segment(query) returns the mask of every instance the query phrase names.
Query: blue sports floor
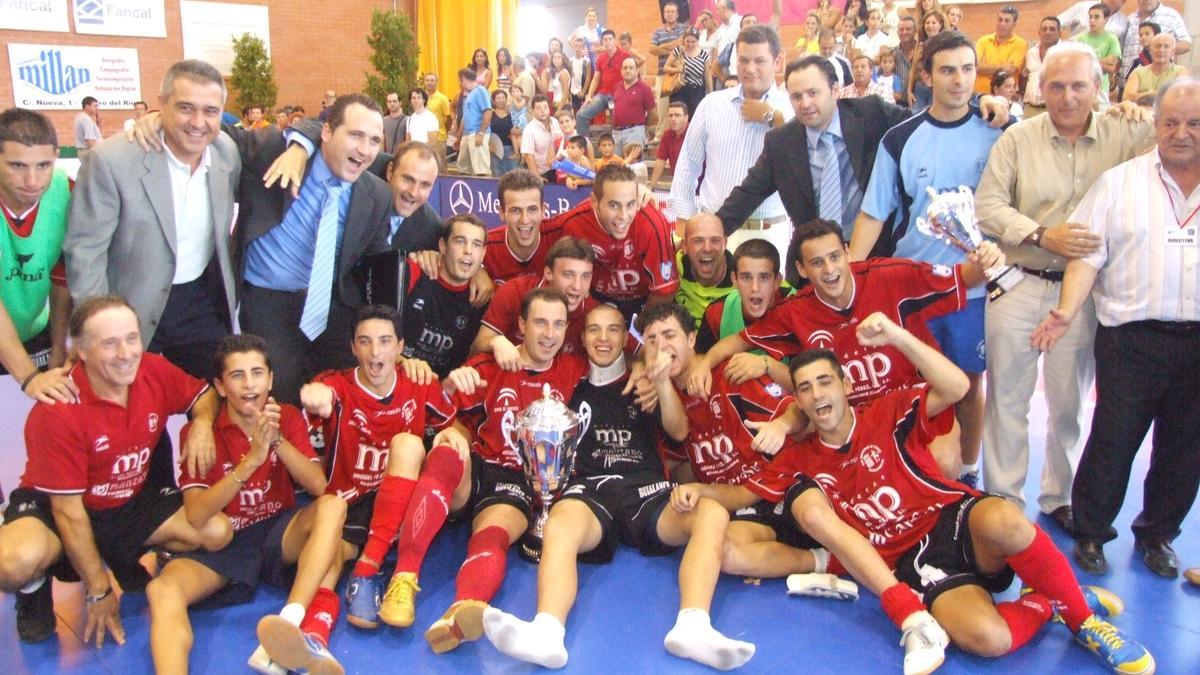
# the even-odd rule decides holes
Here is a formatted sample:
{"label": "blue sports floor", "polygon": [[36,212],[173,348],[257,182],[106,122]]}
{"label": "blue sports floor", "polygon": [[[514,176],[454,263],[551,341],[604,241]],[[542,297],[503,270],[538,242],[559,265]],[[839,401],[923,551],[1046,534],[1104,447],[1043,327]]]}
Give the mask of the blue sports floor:
{"label": "blue sports floor", "polygon": [[[714,625],[729,636],[754,642],[758,651],[742,673],[793,672],[899,673],[902,659],[898,633],[882,615],[877,598],[865,594],[857,602],[788,598],[782,580],[764,580],[760,585],[724,576],[717,590],[713,610]],[[676,574],[679,555],[650,559],[623,549],[610,566],[581,566],[579,599],[567,626],[568,672],[584,673],[702,672],[706,668],[671,657],[661,643],[677,612]],[[435,543],[424,568],[415,627],[405,632],[385,628],[369,633],[348,626],[342,618],[333,635],[331,649],[350,673],[396,672],[443,673],[521,673],[536,669],[498,654],[485,639],[439,657],[431,652],[422,638],[423,631],[452,601],[454,575],[465,553],[466,526],[445,530]],[[1115,621],[1153,651],[1160,674],[1200,673],[1200,589],[1152,576],[1133,552],[1129,526],[1140,504],[1148,447],[1135,467],[1134,484],[1117,523],[1121,537],[1106,547],[1111,570],[1103,579],[1081,574],[1081,583],[1101,584],[1124,597],[1128,611]],[[82,644],[83,598],[78,584],[55,584],[58,636],[38,645],[22,645],[16,638],[12,597],[0,594],[0,674],[45,673],[128,674],[150,672],[148,611],[144,596],[128,595],[121,603],[127,642],[123,647],[107,641],[102,650]],[[191,613],[196,639],[191,661],[194,672],[216,674],[251,672],[244,664],[255,645],[254,628],[261,615],[278,611],[285,596],[279,591],[263,587],[254,603],[235,608]],[[1092,655],[1073,643],[1065,626],[1053,623],[1018,653],[999,659],[981,659],[951,648],[941,673],[1005,672],[1036,673],[1106,672]],[[493,604],[524,618],[531,618],[535,605],[535,569],[513,553],[509,557],[509,575]],[[1175,546],[1184,567],[1200,565],[1200,518],[1193,512]],[[5,404],[0,419],[6,429],[20,429],[23,404],[6,377],[0,395]],[[0,481],[11,490],[23,459],[0,450]],[[1070,541],[1046,519],[1039,521],[1069,555]],[[1044,429],[1044,406],[1038,393],[1031,427]],[[1030,487],[1035,490],[1040,463],[1031,468]],[[1042,439],[1034,438],[1036,456]],[[1016,596],[1015,585],[1004,597]]]}

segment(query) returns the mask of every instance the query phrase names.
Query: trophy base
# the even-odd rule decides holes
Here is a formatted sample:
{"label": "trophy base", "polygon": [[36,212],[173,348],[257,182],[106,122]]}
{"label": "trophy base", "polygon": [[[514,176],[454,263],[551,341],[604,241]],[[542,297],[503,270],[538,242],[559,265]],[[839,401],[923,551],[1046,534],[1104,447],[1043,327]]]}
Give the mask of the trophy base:
{"label": "trophy base", "polygon": [[536,564],[540,562],[540,558],[542,551],[542,539],[527,532],[518,542],[518,552],[521,558],[528,562]]}
{"label": "trophy base", "polygon": [[989,279],[987,286],[989,301],[994,301],[1001,297],[1025,279],[1026,274],[1016,266],[1005,266],[987,270],[985,274]]}

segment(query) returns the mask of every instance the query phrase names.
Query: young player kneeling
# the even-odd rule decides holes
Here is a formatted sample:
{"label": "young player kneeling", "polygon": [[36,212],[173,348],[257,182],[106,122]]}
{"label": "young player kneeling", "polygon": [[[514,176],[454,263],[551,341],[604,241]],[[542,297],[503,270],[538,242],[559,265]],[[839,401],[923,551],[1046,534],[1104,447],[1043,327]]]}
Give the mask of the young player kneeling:
{"label": "young player kneeling", "polygon": [[[216,460],[206,475],[182,484],[185,513],[192,524],[202,523],[224,510],[236,532],[230,544],[220,551],[176,554],[146,589],[151,612],[151,650],[157,673],[186,673],[193,639],[187,608],[207,599],[206,606],[226,606],[250,601],[260,580],[290,590],[286,605],[278,617],[267,617],[262,622],[283,621],[302,629],[294,632],[301,642],[269,644],[255,652],[250,665],[268,672],[303,668],[312,673],[343,673],[343,669],[322,645],[313,645],[301,636],[315,631],[327,640],[330,620],[314,600],[324,579],[334,583],[340,570],[340,558],[335,559],[346,511],[346,503],[335,495],[322,495],[326,482],[300,412],[290,405],[278,405],[269,397],[273,376],[264,341],[253,335],[228,336],[221,341],[216,357],[219,374],[213,383],[224,402],[213,426]],[[304,508],[296,508],[293,479],[317,499]],[[277,668],[269,664],[267,653],[274,659]],[[191,425],[182,430],[185,441]]]}

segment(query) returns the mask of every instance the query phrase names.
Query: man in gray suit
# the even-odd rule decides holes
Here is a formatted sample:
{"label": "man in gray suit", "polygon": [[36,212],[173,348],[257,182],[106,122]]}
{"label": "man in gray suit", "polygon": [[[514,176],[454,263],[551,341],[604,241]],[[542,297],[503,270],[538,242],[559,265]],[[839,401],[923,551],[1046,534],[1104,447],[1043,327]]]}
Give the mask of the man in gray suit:
{"label": "man in gray suit", "polygon": [[233,140],[220,134],[220,119],[226,93],[219,71],[204,61],[188,60],[171,65],[164,78],[160,94],[163,152],[148,151],[120,136],[103,141],[84,158],[73,196],[64,248],[69,288],[76,303],[93,296],[112,292],[126,297],[140,317],[143,342],[149,351],[160,353],[193,376],[209,379],[216,342],[231,331],[236,304],[236,283],[229,236],[235,213],[234,201],[242,165]]}

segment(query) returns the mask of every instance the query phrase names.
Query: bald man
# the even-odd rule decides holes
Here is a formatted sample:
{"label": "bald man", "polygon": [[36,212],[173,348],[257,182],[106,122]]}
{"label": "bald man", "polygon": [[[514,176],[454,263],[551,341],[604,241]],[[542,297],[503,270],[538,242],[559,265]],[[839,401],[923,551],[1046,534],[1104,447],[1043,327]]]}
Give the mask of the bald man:
{"label": "bald man", "polygon": [[698,213],[685,226],[681,248],[676,255],[680,284],[674,300],[689,312],[698,327],[709,305],[722,299],[734,290],[731,274],[733,263],[732,255],[727,249],[727,240],[721,220],[714,214]]}

